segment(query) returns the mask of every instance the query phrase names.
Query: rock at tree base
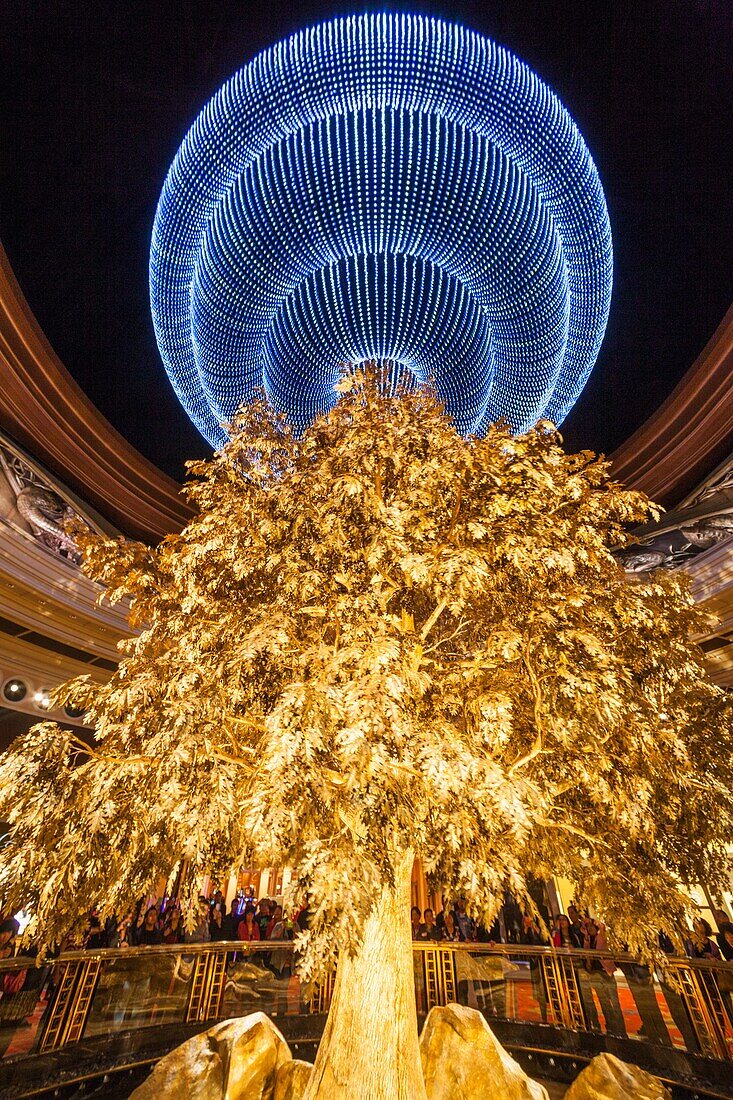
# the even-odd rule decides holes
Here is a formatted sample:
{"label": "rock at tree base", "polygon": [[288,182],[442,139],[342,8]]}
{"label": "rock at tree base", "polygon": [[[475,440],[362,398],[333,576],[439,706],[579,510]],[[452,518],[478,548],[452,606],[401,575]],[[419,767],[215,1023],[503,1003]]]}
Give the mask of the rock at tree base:
{"label": "rock at tree base", "polygon": [[566,1093],[565,1100],[670,1100],[671,1092],[651,1074],[637,1067],[623,1062],[609,1053],[602,1053],[594,1058],[590,1063],[579,1075]]}
{"label": "rock at tree base", "polygon": [[294,1059],[281,1065],[276,1074],[273,1100],[302,1100],[313,1069],[313,1064],[302,1060]]}
{"label": "rock at tree base", "polygon": [[132,1093],[130,1100],[164,1100],[183,1097],[187,1100],[273,1100],[277,1071],[292,1059],[287,1043],[268,1017],[259,1012],[243,1018],[225,1021],[184,1043],[160,1060],[148,1079]]}
{"label": "rock at tree base", "polygon": [[209,1100],[222,1098],[224,1094],[224,1068],[218,1052],[210,1046],[207,1035],[203,1034],[184,1043],[158,1062],[150,1075],[131,1095],[130,1100],[153,1100],[157,1097],[173,1097],[185,1092],[187,1100]]}
{"label": "rock at tree base", "polygon": [[517,1062],[503,1049],[480,1012],[457,1004],[434,1008],[428,1014],[420,1039],[421,1058],[428,1100],[489,1100],[550,1100],[544,1087],[527,1076]]}
{"label": "rock at tree base", "polygon": [[258,1012],[242,1019],[233,1019],[215,1027],[208,1034],[220,1042],[228,1042],[229,1056],[229,1066],[224,1100],[269,1100],[274,1090],[276,1073],[285,1064],[292,1061],[292,1056],[285,1040],[279,1031],[264,1013]]}

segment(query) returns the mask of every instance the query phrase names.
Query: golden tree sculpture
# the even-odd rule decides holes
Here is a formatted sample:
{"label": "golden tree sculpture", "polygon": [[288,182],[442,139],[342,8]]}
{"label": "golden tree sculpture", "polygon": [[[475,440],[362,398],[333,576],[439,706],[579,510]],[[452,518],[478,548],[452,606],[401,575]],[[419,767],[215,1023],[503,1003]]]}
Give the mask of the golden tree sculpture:
{"label": "golden tree sculpture", "polygon": [[12,824],[12,841],[0,855],[0,888],[7,906],[32,910],[31,934],[50,944],[83,919],[92,904],[118,913],[186,859],[183,905],[192,914],[202,873],[219,878],[242,866],[288,865],[296,894],[309,900],[312,924],[300,940],[302,973],[316,978],[339,960],[333,1002],[307,1097],[418,1100],[425,1097],[419,1059],[409,923],[409,881],[416,856],[445,897],[467,896],[479,921],[491,923],[507,891],[526,899],[528,876],[566,875],[582,897],[634,949],[675,924],[685,910],[680,882],[722,883],[731,867],[724,843],[733,833],[731,712],[724,694],[707,680],[692,636],[706,624],[679,575],[628,579],[612,555],[628,525],[649,518],[649,502],[610,480],[607,463],[588,452],[568,456],[549,423],[517,438],[498,425],[483,438],[461,438],[430,391],[384,396],[370,369],[343,380],[339,404],[298,437],[262,402],[240,412],[229,444],[209,461],[193,463],[187,492],[199,512],[184,530],[154,548],[85,534],[85,568],[113,603],[128,597],[134,637],[123,643],[119,671],[103,686],[82,677],[62,690],[58,700],[86,709],[97,736],[91,750],[53,723],[41,723],[13,745],[0,764],[0,815]]}

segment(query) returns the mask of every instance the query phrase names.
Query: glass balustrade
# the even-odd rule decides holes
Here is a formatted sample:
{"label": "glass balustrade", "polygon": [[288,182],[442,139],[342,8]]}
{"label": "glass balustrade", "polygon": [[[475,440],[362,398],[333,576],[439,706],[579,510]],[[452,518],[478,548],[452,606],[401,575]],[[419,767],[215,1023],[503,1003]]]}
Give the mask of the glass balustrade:
{"label": "glass balustrade", "polygon": [[[333,982],[305,990],[294,971],[292,945],[280,943],[251,945],[218,942],[213,944],[65,953],[42,967],[23,957],[0,961],[0,1054],[3,1066],[82,1044],[112,1042],[118,1037],[170,1025],[199,1026],[205,1022],[262,1011],[276,1019],[327,1013]],[[413,955],[418,1014],[425,1015],[433,1006],[455,1001],[483,1011],[487,1018],[636,1040],[720,1061],[733,1061],[733,964],[670,957],[652,974],[632,956],[512,945],[449,944],[416,942]]]}

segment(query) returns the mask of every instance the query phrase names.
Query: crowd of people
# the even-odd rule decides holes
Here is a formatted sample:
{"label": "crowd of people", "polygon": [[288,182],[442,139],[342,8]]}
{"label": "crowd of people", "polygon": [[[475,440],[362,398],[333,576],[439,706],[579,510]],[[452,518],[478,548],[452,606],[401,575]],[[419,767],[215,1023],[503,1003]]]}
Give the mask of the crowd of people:
{"label": "crowd of people", "polygon": [[[143,900],[121,918],[114,916],[102,920],[97,910],[91,910],[84,934],[61,945],[63,950],[132,947],[227,941],[255,942],[292,940],[298,931],[307,927],[308,911],[306,906],[287,917],[277,899],[264,897],[258,900],[251,887],[238,893],[229,906],[218,888],[208,897],[200,895],[198,919],[193,930],[185,930],[180,909],[174,899],[163,899],[162,903],[146,905]],[[544,932],[535,917],[511,905],[505,906],[490,929],[484,928],[469,915],[465,898],[460,897],[456,902],[445,906],[436,913],[432,907],[411,909],[411,932],[413,941],[523,944],[599,952],[610,951],[605,924],[570,903],[566,914],[549,917]],[[714,910],[717,932],[704,917],[698,917],[681,937],[687,957],[733,962],[733,921],[724,910]],[[20,924],[13,916],[0,921],[0,959],[15,955]],[[679,954],[679,948],[663,933],[659,934],[659,947],[668,954]]]}
{"label": "crowd of people", "polygon": [[[574,974],[579,1008],[586,1028],[621,1036],[628,1035],[620,998],[623,984],[631,995],[643,1027],[636,1035],[667,1044],[671,1036],[661,1011],[650,968],[622,952],[611,953],[605,924],[569,904],[567,913],[548,920],[545,931],[531,913],[517,914],[513,906],[506,906],[492,928],[487,931],[469,917],[462,898],[455,906],[434,916],[431,907],[422,913],[417,906],[411,910],[412,937],[416,942],[425,940],[502,943],[572,950],[573,954],[565,962],[565,982]],[[681,938],[688,958],[717,960],[722,963],[714,982],[733,1020],[733,922],[724,910],[715,910],[716,934],[707,920],[699,916]],[[506,1015],[506,976],[519,955],[515,952],[506,960],[499,958],[494,966],[468,965],[459,956],[455,963],[461,1003],[467,1003],[468,985],[472,983],[478,1006],[499,1017]],[[662,990],[671,1017],[690,1052],[700,1049],[689,1007],[675,983],[661,970],[654,975]],[[541,953],[533,953],[525,961],[529,966],[533,995],[543,1022],[548,1022],[549,986]],[[667,935],[659,933],[659,947],[669,955],[679,953]],[[705,986],[710,977],[703,972],[700,979]]]}
{"label": "crowd of people", "polygon": [[301,909],[292,919],[285,917],[282,906],[274,899],[264,898],[257,900],[252,889],[239,894],[229,908],[220,889],[208,897],[200,895],[198,917],[194,930],[185,930],[180,909],[176,903],[165,899],[161,905],[141,903],[121,918],[108,917],[103,924],[96,911],[90,914],[86,931],[81,941],[64,946],[91,949],[168,945],[222,941],[279,941],[292,939],[297,930],[304,926],[305,910]]}
{"label": "crowd of people", "polygon": [[[143,900],[121,918],[111,916],[102,921],[98,911],[91,910],[83,937],[70,938],[61,949],[97,949],[232,941],[251,942],[292,940],[298,931],[307,927],[308,911],[305,906],[289,917],[276,899],[264,897],[258,900],[252,887],[238,893],[229,906],[218,888],[208,897],[200,895],[198,919],[193,930],[185,930],[180,909],[174,899],[163,899],[162,903],[146,905]],[[535,917],[511,905],[503,907],[499,916],[490,929],[484,928],[469,915],[464,897],[434,913],[433,907],[411,909],[411,932],[413,941],[523,944],[599,952],[609,952],[607,932],[604,924],[570,904],[566,914],[549,917],[544,932]],[[698,917],[681,937],[686,956],[733,962],[733,921],[724,910],[714,910],[717,932],[704,917]],[[0,959],[15,955],[19,924],[14,917],[0,919]],[[659,934],[659,947],[668,954],[679,954],[679,948],[663,933]]]}
{"label": "crowd of people", "polygon": [[[467,913],[465,898],[460,898],[453,906],[445,908],[436,915],[431,907],[422,911],[416,905],[411,908],[411,927],[413,941],[512,943],[601,952],[609,951],[607,932],[604,923],[579,910],[574,904],[569,904],[567,913],[548,919],[548,933],[543,933],[535,917],[525,912],[519,920],[507,918],[503,912],[487,932]],[[724,910],[715,910],[714,915],[718,928],[717,934],[705,918],[696,918],[691,929],[687,929],[681,937],[687,957],[733,961],[733,922]],[[659,932],[659,947],[669,955],[676,953],[676,947],[665,933]]]}
{"label": "crowd of people", "polygon": [[426,908],[422,913],[419,907],[413,906],[411,910],[412,941],[475,942],[502,942],[501,930],[498,921],[488,935],[484,935],[483,929],[471,918],[467,911],[465,898],[461,898],[452,906],[444,907],[436,916],[432,908]]}

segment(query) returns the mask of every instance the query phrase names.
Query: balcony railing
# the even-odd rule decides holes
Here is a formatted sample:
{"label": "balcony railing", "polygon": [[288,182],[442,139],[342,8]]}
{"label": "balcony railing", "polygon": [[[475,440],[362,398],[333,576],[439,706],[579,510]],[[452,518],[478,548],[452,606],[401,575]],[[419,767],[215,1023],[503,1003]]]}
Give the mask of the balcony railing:
{"label": "balcony railing", "polygon": [[[306,994],[293,971],[292,945],[270,941],[254,945],[219,941],[211,944],[63,953],[51,964],[38,967],[21,957],[0,962],[0,1094],[11,1095],[9,1084],[24,1061],[55,1052],[110,1045],[118,1036],[171,1025],[201,1027],[204,1023],[260,1010],[281,1021],[326,1013],[331,999],[331,981]],[[415,943],[414,966],[418,1013],[423,1016],[432,1006],[457,1001],[482,1010],[489,1020],[541,1025],[567,1031],[630,1039],[717,1062],[733,1061],[733,964],[670,957],[653,976],[631,956],[513,945]]]}

